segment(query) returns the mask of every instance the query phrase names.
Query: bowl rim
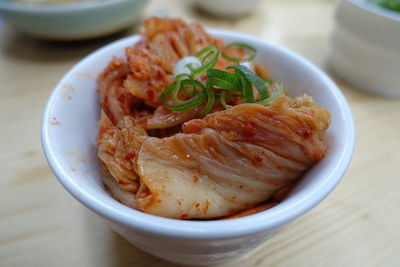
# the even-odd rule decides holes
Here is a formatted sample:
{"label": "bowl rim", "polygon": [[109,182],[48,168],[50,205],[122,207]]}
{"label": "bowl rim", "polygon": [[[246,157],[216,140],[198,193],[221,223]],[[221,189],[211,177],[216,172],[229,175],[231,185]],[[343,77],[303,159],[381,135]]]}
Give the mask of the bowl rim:
{"label": "bowl rim", "polygon": [[379,6],[373,3],[369,2],[365,0],[343,0],[341,1],[346,1],[360,8],[364,11],[371,14],[371,13],[380,17],[382,17],[386,19],[393,20],[397,22],[400,22],[400,12],[399,12]]}
{"label": "bowl rim", "polygon": [[189,240],[210,240],[236,238],[252,235],[283,226],[310,210],[326,197],[336,186],[342,178],[350,163],[354,148],[355,132],[353,119],[350,108],[344,96],[336,85],[326,74],[303,57],[285,48],[270,43],[258,38],[245,34],[224,30],[211,29],[207,30],[210,34],[218,36],[228,36],[235,38],[248,40],[270,48],[279,50],[305,65],[321,79],[333,93],[341,110],[344,114],[345,128],[349,137],[344,146],[333,169],[320,185],[307,195],[303,195],[296,201],[283,202],[267,211],[236,219],[213,221],[189,221],[165,218],[143,213],[121,205],[121,209],[116,209],[102,202],[94,196],[84,190],[70,178],[68,172],[57,159],[57,155],[52,148],[49,136],[50,124],[46,123],[51,116],[50,112],[57,99],[58,88],[71,76],[73,72],[86,62],[94,59],[97,55],[107,51],[118,44],[130,40],[134,42],[139,39],[138,35],[129,36],[111,43],[93,52],[84,58],[68,71],[51,93],[42,116],[41,137],[43,151],[50,167],[61,184],[79,201],[88,208],[106,219],[143,233]]}
{"label": "bowl rim", "polygon": [[[89,0],[81,2],[76,2],[60,4],[52,5],[39,5],[11,2],[7,0],[4,1],[0,0],[0,9],[17,12],[26,13],[55,13],[74,12],[100,8],[106,8],[114,5],[132,1],[132,0],[113,0],[99,1]],[[135,1],[149,1],[147,0],[133,0]]]}

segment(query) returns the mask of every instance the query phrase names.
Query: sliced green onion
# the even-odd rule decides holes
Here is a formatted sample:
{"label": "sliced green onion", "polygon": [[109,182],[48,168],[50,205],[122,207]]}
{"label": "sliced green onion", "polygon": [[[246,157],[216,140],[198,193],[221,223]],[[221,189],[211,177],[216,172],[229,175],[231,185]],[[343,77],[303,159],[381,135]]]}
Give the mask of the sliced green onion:
{"label": "sliced green onion", "polygon": [[207,104],[205,108],[205,109],[199,114],[204,115],[210,112],[214,105],[215,101],[215,95],[214,91],[210,88],[209,87],[205,87],[207,93],[208,99],[208,100]]}
{"label": "sliced green onion", "polygon": [[274,81],[271,79],[265,78],[261,78],[264,82],[265,83],[268,85],[272,84]]}
{"label": "sliced green onion", "polygon": [[266,84],[261,78],[246,67],[242,65],[235,65],[233,66],[228,67],[228,69],[234,69],[236,73],[237,70],[241,73],[255,86],[259,93],[261,101],[269,97],[268,90]]}
{"label": "sliced green onion", "polygon": [[[235,74],[237,74],[240,79],[242,87],[242,92],[244,96],[244,97],[248,103],[253,103],[255,102],[253,93],[252,84],[242,72],[236,69],[235,70]],[[230,68],[232,67],[228,67],[228,69]]]}
{"label": "sliced green onion", "polygon": [[216,69],[209,69],[207,72],[207,84],[211,87],[220,88],[218,89],[223,89],[240,92],[242,91],[241,81],[239,77],[236,74]]}
{"label": "sliced green onion", "polygon": [[[191,79],[191,77],[187,74],[184,73],[177,76],[176,77],[176,81],[172,84],[174,85],[172,90],[171,93],[171,100],[176,104],[182,104],[184,101],[178,99],[178,96],[179,90],[181,87],[182,86],[181,83],[185,78],[187,79]],[[186,91],[186,86],[182,87],[182,90],[186,96],[193,97],[195,93],[195,91],[193,87],[192,94],[188,95],[190,94]]]}
{"label": "sliced green onion", "polygon": [[188,67],[190,66],[193,68],[198,68],[201,66],[201,62],[197,57],[191,56],[186,56],[177,61],[174,66],[173,71],[173,75],[176,77],[180,75],[181,74],[191,74],[191,69]]}
{"label": "sliced green onion", "polygon": [[[160,95],[160,100],[165,107],[174,111],[182,111],[191,109],[201,105],[207,98],[207,104],[200,114],[204,115],[210,112],[214,106],[217,94],[219,96],[221,104],[224,108],[229,108],[234,107],[226,103],[226,98],[233,97],[239,97],[246,100],[247,103],[255,103],[263,105],[271,104],[276,98],[282,94],[284,89],[282,84],[276,84],[272,80],[265,78],[261,78],[240,62],[243,61],[251,61],[254,57],[256,53],[256,49],[249,45],[242,43],[232,43],[224,48],[222,55],[225,58],[238,64],[227,67],[227,70],[233,70],[234,73],[213,68],[217,63],[220,53],[217,47],[213,46],[209,46],[201,50],[193,56],[184,58],[175,65],[174,74],[176,74],[175,81],[166,88]],[[231,48],[245,49],[248,56],[245,58],[238,58],[232,57],[226,54],[227,50]],[[207,86],[195,78],[206,71],[206,82]],[[253,86],[259,91],[260,101],[255,102]],[[274,86],[273,90],[270,94],[268,86]],[[189,99],[185,100],[179,99],[179,96]],[[217,93],[212,90],[217,88]]]}
{"label": "sliced green onion", "polygon": [[187,97],[193,97],[196,93],[195,87],[194,89],[192,86],[191,91],[190,93],[187,89],[187,86],[183,86],[181,87],[183,94]]}
{"label": "sliced green onion", "polygon": [[209,46],[205,48],[204,48],[194,55],[196,57],[200,60],[202,64],[200,67],[196,68],[191,64],[188,65],[188,67],[192,72],[192,76],[195,77],[201,74],[214,67],[216,64],[218,60],[220,53],[220,52],[217,47],[213,46]]}
{"label": "sliced green onion", "polygon": [[225,99],[227,96],[226,92],[224,90],[220,95],[220,102],[222,106],[226,109],[232,108],[233,106],[226,103],[226,99]]}
{"label": "sliced green onion", "polygon": [[[181,83],[181,87],[180,88],[185,96],[190,97],[191,97],[195,96],[196,92],[196,88],[193,84],[186,82],[185,83]],[[193,80],[191,76],[187,74],[183,74],[181,75],[187,79],[185,80]],[[179,75],[176,80],[180,82],[184,80],[182,79],[180,79]],[[191,86],[191,91],[190,93],[187,89],[188,85]]]}
{"label": "sliced green onion", "polygon": [[[176,111],[182,111],[186,110],[191,109],[201,104],[207,97],[207,93],[206,89],[203,84],[196,80],[190,79],[186,79],[184,80],[180,80],[175,82],[170,85],[164,90],[160,96],[160,100],[164,106],[171,110]],[[199,89],[198,94],[190,99],[182,101],[177,98],[178,92],[180,88],[189,85],[193,86],[193,90]],[[171,105],[167,103],[167,98],[171,93],[171,98],[174,103],[178,103],[178,105]]]}
{"label": "sliced green onion", "polygon": [[256,102],[258,104],[264,105],[268,105],[274,102],[279,96],[283,94],[284,90],[284,86],[283,83],[277,83],[273,89],[272,93],[271,91],[271,96],[263,100]]}
{"label": "sliced green onion", "polygon": [[[239,62],[244,61],[249,61],[253,60],[256,54],[257,50],[253,47],[247,44],[238,42],[235,42],[228,45],[223,49],[222,53],[222,57],[223,57],[227,60],[231,61],[238,64]],[[226,53],[229,48],[234,48],[232,47],[236,47],[244,49],[248,52],[249,56],[246,58],[240,58],[232,57],[228,55]]]}

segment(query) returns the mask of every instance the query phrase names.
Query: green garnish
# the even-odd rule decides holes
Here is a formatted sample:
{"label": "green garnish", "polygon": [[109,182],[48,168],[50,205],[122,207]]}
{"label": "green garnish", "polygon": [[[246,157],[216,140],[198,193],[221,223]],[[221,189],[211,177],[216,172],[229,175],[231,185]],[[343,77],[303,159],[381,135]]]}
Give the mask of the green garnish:
{"label": "green garnish", "polygon": [[[204,85],[198,81],[190,78],[186,79],[179,79],[170,85],[164,90],[160,96],[160,99],[164,106],[171,110],[176,111],[182,111],[191,109],[196,107],[202,103],[207,97],[207,93],[206,89]],[[191,98],[186,100],[182,100],[178,99],[179,89],[188,86],[192,86],[191,90],[195,92]],[[172,105],[168,103],[167,99],[170,94],[171,96],[171,100],[177,105]]]}
{"label": "green garnish", "polygon": [[204,48],[194,55],[196,57],[201,61],[202,65],[198,68],[193,68],[193,66],[189,64],[188,67],[192,72],[192,77],[195,77],[194,78],[199,75],[214,67],[216,64],[218,60],[220,53],[220,52],[217,47],[213,46],[209,46],[205,48]]}
{"label": "green garnish", "polygon": [[185,78],[191,80],[191,76],[190,76],[187,74],[181,74],[176,77],[176,82],[170,85],[173,88],[169,89],[171,90],[171,100],[176,104],[182,104],[186,101],[182,101],[178,99],[178,97],[179,89],[182,88],[182,90],[185,95],[185,96],[192,97],[195,95],[195,91],[193,87],[190,94],[188,91],[186,86],[182,86],[182,82]]}
{"label": "green garnish", "polygon": [[[247,44],[238,42],[235,42],[228,45],[224,48],[222,52],[222,56],[226,59],[233,62],[237,64],[244,61],[252,61],[254,58],[257,52],[255,48]],[[247,58],[239,58],[228,55],[227,51],[232,48],[236,48],[235,47],[243,49],[247,51],[249,55],[248,56]]]}
{"label": "green garnish", "polygon": [[256,88],[258,91],[260,95],[261,100],[268,98],[269,96],[266,83],[258,76],[249,69],[246,67],[242,65],[236,65],[228,67],[228,69],[235,69],[235,72],[238,71],[242,73]]}
{"label": "green garnish", "polygon": [[[191,70],[190,74],[184,73],[177,75],[174,82],[165,89],[160,96],[160,100],[165,107],[174,111],[182,111],[191,109],[200,105],[207,100],[204,110],[199,113],[204,115],[210,112],[215,104],[216,96],[218,96],[221,104],[224,108],[229,108],[234,107],[226,103],[226,98],[232,97],[244,99],[248,103],[255,103],[263,105],[271,104],[283,91],[283,85],[274,83],[271,79],[261,78],[244,65],[234,65],[227,67],[227,71],[217,69],[213,69],[219,59],[220,53],[218,49],[214,46],[208,46],[194,55],[201,61],[201,67],[194,68],[191,64],[185,65]],[[253,59],[255,55],[255,49],[248,45],[240,43],[234,43],[227,46],[228,47],[237,46],[244,47],[248,50],[254,52],[247,60]],[[257,89],[260,101],[256,101],[253,90],[253,86]],[[196,79],[199,75],[205,73],[205,81],[203,75],[200,81]],[[269,86],[274,86],[271,91],[271,96],[269,90]],[[228,70],[234,71],[233,73]]]}
{"label": "green garnish", "polygon": [[234,106],[229,105],[226,103],[226,99],[225,99],[227,96],[226,92],[224,90],[220,95],[220,102],[225,109],[231,108]]}
{"label": "green garnish", "polygon": [[245,99],[247,103],[253,103],[255,102],[254,97],[251,81],[247,79],[247,78],[244,73],[239,70],[235,69],[235,73],[239,78],[241,82],[242,90],[242,94],[244,95],[244,99]]}
{"label": "green garnish", "polygon": [[199,114],[204,115],[210,112],[214,105],[215,101],[215,94],[212,88],[206,87],[205,88],[207,93],[208,99],[208,100],[207,104],[205,108],[205,109]]}
{"label": "green garnish", "polygon": [[261,78],[263,82],[267,84],[268,85],[272,84],[273,82],[273,80],[266,78]]}
{"label": "green garnish", "polygon": [[222,89],[226,89],[228,90],[241,92],[242,88],[241,85],[241,81],[239,77],[236,74],[216,69],[211,69],[207,71],[207,83],[210,87]]}
{"label": "green garnish", "polygon": [[268,105],[275,101],[278,96],[282,95],[284,92],[284,87],[282,83],[276,83],[275,86],[272,91],[272,95],[270,97],[260,101],[256,102],[258,104],[264,105]]}

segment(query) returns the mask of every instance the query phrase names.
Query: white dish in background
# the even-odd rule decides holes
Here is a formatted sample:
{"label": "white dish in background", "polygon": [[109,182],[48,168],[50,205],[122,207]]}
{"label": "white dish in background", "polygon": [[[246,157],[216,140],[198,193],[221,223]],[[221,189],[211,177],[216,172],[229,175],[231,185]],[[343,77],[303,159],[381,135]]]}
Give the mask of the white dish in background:
{"label": "white dish in background", "polygon": [[42,128],[42,144],[48,163],[59,180],[68,191],[84,205],[108,221],[112,228],[136,246],[151,254],[167,260],[183,264],[199,265],[212,264],[234,259],[252,250],[277,233],[294,220],[314,207],[330,193],[342,178],[351,160],[354,143],[354,126],[350,109],[343,95],[334,83],[320,70],[308,61],[292,52],[247,35],[220,30],[209,30],[211,34],[228,42],[236,41],[249,43],[258,50],[256,62],[262,64],[268,69],[275,80],[283,80],[291,96],[297,95],[304,92],[312,95],[317,103],[326,107],[332,113],[332,123],[327,133],[329,144],[329,150],[325,158],[306,173],[292,194],[278,205],[268,210],[253,215],[235,219],[215,221],[190,221],[169,219],[146,214],[123,205],[107,194],[101,182],[96,147],[96,140],[100,110],[98,95],[96,92],[98,75],[114,56],[123,56],[126,47],[138,41],[139,36],[128,37],[99,49],[82,60],[66,74],[52,92],[43,115]]}
{"label": "white dish in background", "polygon": [[62,4],[46,5],[38,5],[16,3],[6,0],[0,0],[0,13],[7,24],[20,31],[38,37],[53,40],[80,40],[98,37],[110,34],[129,27],[140,18],[140,15],[148,0],[108,0],[100,1],[92,0]]}
{"label": "white dish in background", "polygon": [[256,9],[260,2],[260,0],[244,0],[246,1],[240,0],[196,0],[195,2],[198,7],[211,14],[216,16],[227,17],[234,17],[246,15]]}
{"label": "white dish in background", "polygon": [[400,97],[400,13],[383,8],[363,0],[343,0],[339,2],[336,11],[336,23],[332,38],[332,46],[328,62],[332,70],[341,78],[345,81],[362,90],[381,95]]}

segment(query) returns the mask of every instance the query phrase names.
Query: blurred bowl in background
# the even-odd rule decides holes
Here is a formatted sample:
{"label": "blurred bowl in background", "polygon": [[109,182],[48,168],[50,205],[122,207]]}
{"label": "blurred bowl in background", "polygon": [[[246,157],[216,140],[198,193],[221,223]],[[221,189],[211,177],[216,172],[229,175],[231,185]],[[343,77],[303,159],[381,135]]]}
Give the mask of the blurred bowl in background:
{"label": "blurred bowl in background", "polygon": [[97,0],[77,1],[69,3],[48,5],[42,4],[26,4],[4,0],[0,0],[0,14],[6,23],[25,33],[46,39],[57,40],[78,40],[98,37],[113,33],[128,27],[138,20],[148,0]]}
{"label": "blurred bowl in background", "polygon": [[260,2],[260,0],[202,0],[196,0],[195,3],[196,5],[206,12],[216,16],[229,17],[235,17],[244,15],[249,13],[256,8],[256,7]]}
{"label": "blurred bowl in background", "polygon": [[387,9],[378,6],[365,0],[342,0],[338,5],[336,11],[336,23],[332,38],[332,48],[329,57],[328,63],[330,67],[340,78],[358,88],[373,93],[388,96],[400,97],[400,13]]}

